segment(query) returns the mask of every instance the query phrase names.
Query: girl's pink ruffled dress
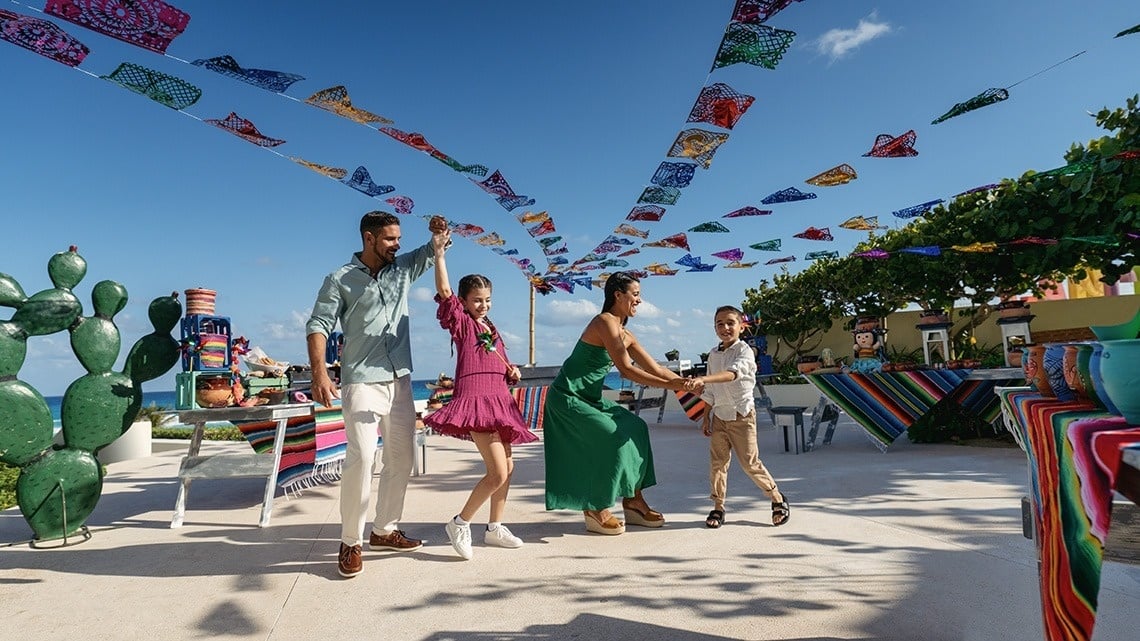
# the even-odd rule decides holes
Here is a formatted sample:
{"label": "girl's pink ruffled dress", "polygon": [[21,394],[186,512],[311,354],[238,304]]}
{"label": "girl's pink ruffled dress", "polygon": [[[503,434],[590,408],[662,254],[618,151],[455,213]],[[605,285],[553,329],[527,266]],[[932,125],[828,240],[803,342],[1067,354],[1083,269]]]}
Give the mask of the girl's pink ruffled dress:
{"label": "girl's pink ruffled dress", "polygon": [[425,417],[422,421],[436,432],[461,439],[471,440],[470,432],[489,432],[498,431],[502,442],[513,444],[534,442],[539,438],[528,429],[517,403],[508,388],[506,381],[505,347],[498,335],[495,342],[496,352],[487,352],[477,336],[484,330],[464,309],[461,299],[455,294],[443,301],[438,295],[434,298],[438,304],[437,318],[443,328],[449,330],[457,351],[457,359],[454,394],[450,402],[442,408]]}

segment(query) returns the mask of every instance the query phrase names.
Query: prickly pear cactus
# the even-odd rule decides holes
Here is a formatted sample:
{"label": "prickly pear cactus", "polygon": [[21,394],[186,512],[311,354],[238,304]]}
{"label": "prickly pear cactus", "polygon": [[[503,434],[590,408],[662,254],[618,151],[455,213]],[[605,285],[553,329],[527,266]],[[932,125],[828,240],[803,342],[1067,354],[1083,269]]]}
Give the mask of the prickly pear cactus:
{"label": "prickly pear cactus", "polygon": [[[121,338],[113,317],[127,305],[127,289],[112,281],[100,281],[92,290],[93,316],[82,317],[82,304],[72,291],[86,275],[86,263],[74,247],[49,259],[48,270],[53,287],[27,297],[16,279],[0,272],[0,306],[16,309],[10,320],[0,321],[0,461],[20,468],[16,489],[18,507],[39,540],[64,538],[80,531],[101,496],[103,477],[96,453],[122,435],[131,425],[142,403],[142,383],[160,376],[178,363],[179,343],[170,335],[182,313],[176,294],[153,300],[148,313],[155,331],[140,338],[131,348],[122,372],[112,370],[120,352]],[[60,412],[64,446],[53,446],[53,421],[47,403],[40,393],[17,376],[26,358],[28,337],[62,332],[69,331],[72,350],[87,373],[68,385]]]}

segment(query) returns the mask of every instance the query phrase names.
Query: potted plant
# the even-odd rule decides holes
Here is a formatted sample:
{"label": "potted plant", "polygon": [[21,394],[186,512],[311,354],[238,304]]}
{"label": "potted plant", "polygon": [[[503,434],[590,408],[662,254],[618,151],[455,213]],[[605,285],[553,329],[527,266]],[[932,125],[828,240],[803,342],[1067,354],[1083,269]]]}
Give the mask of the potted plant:
{"label": "potted plant", "polygon": [[707,363],[709,354],[708,352],[704,352],[699,355],[702,364],[703,364]]}
{"label": "potted plant", "polygon": [[679,351],[676,349],[671,349],[665,353],[665,357],[667,361],[679,361]]}
{"label": "potted plant", "polygon": [[938,308],[934,309],[925,310],[920,313],[919,324],[922,325],[932,325],[949,323],[950,319],[945,309]]}
{"label": "potted plant", "polygon": [[1030,315],[1030,308],[1028,304],[1021,300],[1009,300],[999,303],[997,310],[999,317],[1004,319],[1011,318],[1018,318]]}
{"label": "potted plant", "polygon": [[810,373],[822,367],[822,362],[819,355],[804,355],[797,358],[796,365],[797,371],[802,374]]}

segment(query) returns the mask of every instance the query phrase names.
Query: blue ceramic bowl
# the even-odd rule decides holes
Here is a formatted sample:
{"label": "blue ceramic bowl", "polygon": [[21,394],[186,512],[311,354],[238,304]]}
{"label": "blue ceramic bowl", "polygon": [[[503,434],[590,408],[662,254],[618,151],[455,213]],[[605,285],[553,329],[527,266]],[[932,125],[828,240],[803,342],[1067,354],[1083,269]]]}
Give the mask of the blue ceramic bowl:
{"label": "blue ceramic bowl", "polygon": [[1111,403],[1131,425],[1140,425],[1140,365],[1140,339],[1101,341],[1102,349],[1100,361],[1100,375],[1105,390]]}

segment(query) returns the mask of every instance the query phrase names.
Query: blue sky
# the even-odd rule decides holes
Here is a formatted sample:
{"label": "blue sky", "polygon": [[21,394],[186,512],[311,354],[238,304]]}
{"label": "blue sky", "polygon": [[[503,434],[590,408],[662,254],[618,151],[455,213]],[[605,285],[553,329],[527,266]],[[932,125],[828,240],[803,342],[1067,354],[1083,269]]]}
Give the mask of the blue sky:
{"label": "blue sky", "polygon": [[[733,8],[733,0],[378,3],[225,3],[182,0],[173,3],[193,17],[167,53],[184,61],[230,54],[243,66],[305,75],[286,94],[299,100],[333,85],[345,85],[355,105],[391,118],[399,130],[419,132],[452,158],[501,170],[516,192],[536,198],[535,210],[549,210],[574,259],[588,252],[625,218],[679,131],[703,85],[720,81],[757,98],[706,171],[702,170],[660,223],[640,224],[656,239],[714,219],[791,185],[820,194],[814,201],[774,205],[774,215],[728,221],[731,234],[689,234],[693,252],[714,263],[709,253],[782,237],[785,251],[777,255],[746,250],[745,261],[795,254],[794,272],[808,250],[849,251],[865,234],[837,228],[854,214],[896,224],[889,212],[1035,169],[1059,166],[1070,143],[1099,135],[1086,112],[1120,105],[1135,92],[1140,35],[1113,40],[1112,35],[1140,21],[1130,2],[1094,0],[1081,4],[1021,0],[944,2],[804,0],[779,13],[769,24],[799,34],[776,71],[742,64],[708,72]],[[361,213],[387,205],[157,103],[17,47],[0,41],[0,117],[5,170],[0,173],[0,270],[15,277],[29,294],[47,287],[47,258],[75,243],[90,267],[78,291],[89,315],[91,286],[103,278],[125,284],[132,301],[116,318],[127,346],[148,330],[144,308],[152,297],[200,286],[218,290],[218,314],[230,317],[235,331],[279,360],[304,360],[303,325],[322,278],[360,248],[356,226]],[[541,251],[513,216],[457,172],[381,134],[312,107],[54,19],[92,49],[80,68],[104,76],[125,60],[182,78],[203,89],[202,100],[185,110],[199,118],[222,118],[232,111],[253,121],[264,134],[289,141],[276,151],[351,170],[365,164],[375,179],[416,200],[415,214],[437,213],[492,229],[541,265]],[[631,327],[654,355],[675,347],[692,359],[712,345],[711,311],[720,304],[739,304],[744,291],[779,268],[759,267],[648,278],[641,287],[645,301]],[[480,271],[495,282],[493,314],[515,362],[527,361],[528,287],[517,267],[483,247],[459,239],[448,257],[453,278]],[[536,317],[537,363],[560,364],[601,302],[600,290],[539,296]],[[447,336],[434,321],[431,275],[418,281],[411,306],[416,379],[453,369]],[[64,335],[32,338],[20,377],[50,396],[82,374]],[[1006,87],[1086,48],[1088,53],[1013,88],[1009,101],[933,126],[929,121],[988,87]],[[917,130],[918,158],[862,158],[877,134]],[[854,166],[860,177],[849,185],[815,189],[802,181],[842,162]],[[404,220],[405,249],[427,241],[426,223],[411,215]],[[631,259],[634,267],[681,258],[680,250],[647,249]],[[830,227],[836,241],[828,244],[790,238],[808,226]],[[173,389],[173,372],[145,389]],[[21,3],[3,3],[8,10],[39,16]]]}

